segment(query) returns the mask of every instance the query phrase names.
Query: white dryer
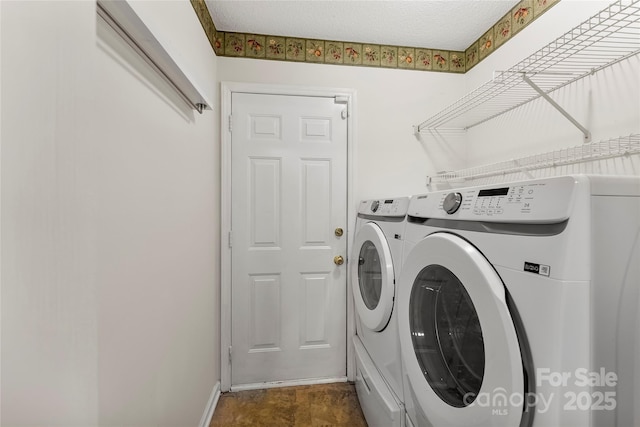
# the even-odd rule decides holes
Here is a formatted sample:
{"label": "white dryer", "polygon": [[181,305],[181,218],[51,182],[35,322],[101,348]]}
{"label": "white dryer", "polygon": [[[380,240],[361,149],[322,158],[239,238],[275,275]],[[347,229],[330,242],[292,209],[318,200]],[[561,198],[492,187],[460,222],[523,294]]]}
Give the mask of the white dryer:
{"label": "white dryer", "polygon": [[399,339],[397,327],[396,290],[396,281],[400,271],[406,214],[409,203],[408,197],[390,199],[362,201],[359,205],[353,249],[350,259],[351,282],[356,310],[356,335],[354,339],[356,358],[356,388],[363,412],[370,427],[399,427],[404,425],[404,408],[402,402],[403,389]]}
{"label": "white dryer", "polygon": [[625,427],[640,425],[640,359],[640,306],[640,177],[612,177],[574,175],[492,186],[473,187],[412,197],[405,232],[404,262],[399,284],[398,320],[403,362],[404,397],[409,425],[417,427],[526,426],[612,426]]}

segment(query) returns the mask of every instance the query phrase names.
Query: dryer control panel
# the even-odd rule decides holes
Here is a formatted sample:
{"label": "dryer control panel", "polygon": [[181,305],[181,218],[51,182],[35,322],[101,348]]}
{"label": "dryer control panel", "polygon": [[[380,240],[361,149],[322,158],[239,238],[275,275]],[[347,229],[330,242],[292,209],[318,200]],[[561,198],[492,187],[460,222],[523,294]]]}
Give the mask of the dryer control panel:
{"label": "dryer control panel", "polygon": [[382,217],[402,217],[406,216],[408,210],[410,198],[408,197],[399,197],[401,198],[365,200],[361,201],[358,210],[358,215]]}
{"label": "dryer control panel", "polygon": [[446,191],[441,191],[415,196],[411,200],[408,214],[414,217],[452,219],[474,221],[551,223],[566,220],[569,216],[574,197],[575,187],[579,184],[574,177],[567,176],[501,185],[464,188]]}

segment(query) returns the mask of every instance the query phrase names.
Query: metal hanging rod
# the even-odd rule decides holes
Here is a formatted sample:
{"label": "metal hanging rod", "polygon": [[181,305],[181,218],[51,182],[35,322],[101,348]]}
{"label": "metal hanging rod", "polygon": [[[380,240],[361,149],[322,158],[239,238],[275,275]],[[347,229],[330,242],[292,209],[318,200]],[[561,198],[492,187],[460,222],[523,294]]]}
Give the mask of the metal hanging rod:
{"label": "metal hanging rod", "polygon": [[[156,72],[160,75],[167,84],[192,108],[202,114],[205,109],[210,108],[209,104],[172,59],[125,1],[98,0],[96,6],[97,15],[102,19]],[[137,40],[144,40],[146,48]],[[134,32],[141,33],[135,37]],[[120,19],[114,15],[119,15]]]}
{"label": "metal hanging rod", "polygon": [[541,93],[521,78],[524,75],[546,95],[587,76],[640,53],[640,0],[619,0],[506,71],[498,72],[496,77],[468,94],[418,125],[414,126],[416,132],[437,130],[445,125],[449,128],[469,129],[541,97]]}

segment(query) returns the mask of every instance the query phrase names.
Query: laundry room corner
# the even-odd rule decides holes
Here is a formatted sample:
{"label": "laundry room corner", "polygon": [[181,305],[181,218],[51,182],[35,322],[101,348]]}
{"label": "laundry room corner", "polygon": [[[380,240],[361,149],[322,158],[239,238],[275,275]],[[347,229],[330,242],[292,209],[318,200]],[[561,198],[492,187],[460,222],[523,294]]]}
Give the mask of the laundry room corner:
{"label": "laundry room corner", "polygon": [[[604,18],[622,6],[606,1],[561,1],[521,31],[466,74],[468,92],[472,91],[493,79],[497,82],[506,77],[500,73],[517,67],[526,70],[527,64],[540,67],[542,72],[529,74],[541,84],[548,80],[552,85],[554,73],[567,81],[586,70],[595,69],[588,75],[550,93],[550,97],[566,112],[567,117],[542,98],[488,121],[469,128],[467,132],[468,155],[467,168],[495,165],[502,162],[512,162],[511,169],[517,169],[518,163],[525,164],[533,160],[528,156],[543,155],[562,163],[567,155],[563,150],[593,149],[597,153],[610,143],[615,144],[613,139],[640,133],[640,80],[636,77],[640,72],[640,57],[636,55],[625,56],[623,52],[633,49],[634,39],[614,36],[608,44],[594,47],[614,57],[615,52],[620,52],[620,61],[599,70],[599,62],[593,62],[597,55],[587,49],[589,44],[579,45],[581,37],[590,36],[630,25],[631,21],[618,23],[615,17],[608,22]],[[478,184],[508,179],[515,180],[572,173],[587,173],[635,175],[640,168],[637,156],[618,156],[614,158],[577,162],[563,166],[545,167],[489,177],[474,181]],[[545,75],[545,65],[533,65],[545,63],[545,53],[555,48],[557,67]],[[584,33],[562,47],[562,38],[575,33],[574,27],[584,28]],[[576,54],[563,65],[559,52],[563,51]],[[589,134],[588,139],[578,126],[582,126]],[[598,15],[604,23],[598,25]],[[583,56],[578,53],[585,49]],[[597,38],[590,38],[589,43]]]}
{"label": "laundry room corner", "polygon": [[211,427],[241,424],[259,427],[444,427],[640,427],[640,0],[396,0],[392,1],[258,0],[0,0],[0,425],[10,427]]}

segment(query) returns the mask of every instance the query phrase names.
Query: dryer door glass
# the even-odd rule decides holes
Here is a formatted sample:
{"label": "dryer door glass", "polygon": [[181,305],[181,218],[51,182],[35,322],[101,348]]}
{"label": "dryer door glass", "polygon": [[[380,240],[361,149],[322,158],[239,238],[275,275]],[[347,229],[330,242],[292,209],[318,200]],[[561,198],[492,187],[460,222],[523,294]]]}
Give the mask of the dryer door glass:
{"label": "dryer door glass", "polygon": [[378,251],[375,246],[371,241],[365,241],[361,247],[358,263],[358,279],[360,291],[363,300],[366,306],[370,310],[374,309],[379,305],[382,289],[382,270],[380,258]]}
{"label": "dryer door glass", "polygon": [[431,387],[440,398],[451,406],[460,408],[468,406],[475,400],[483,381],[485,358],[483,335],[477,313],[469,295],[460,281],[450,270],[440,265],[429,265],[420,271],[413,284],[409,304],[409,319],[413,347],[422,372]]}

